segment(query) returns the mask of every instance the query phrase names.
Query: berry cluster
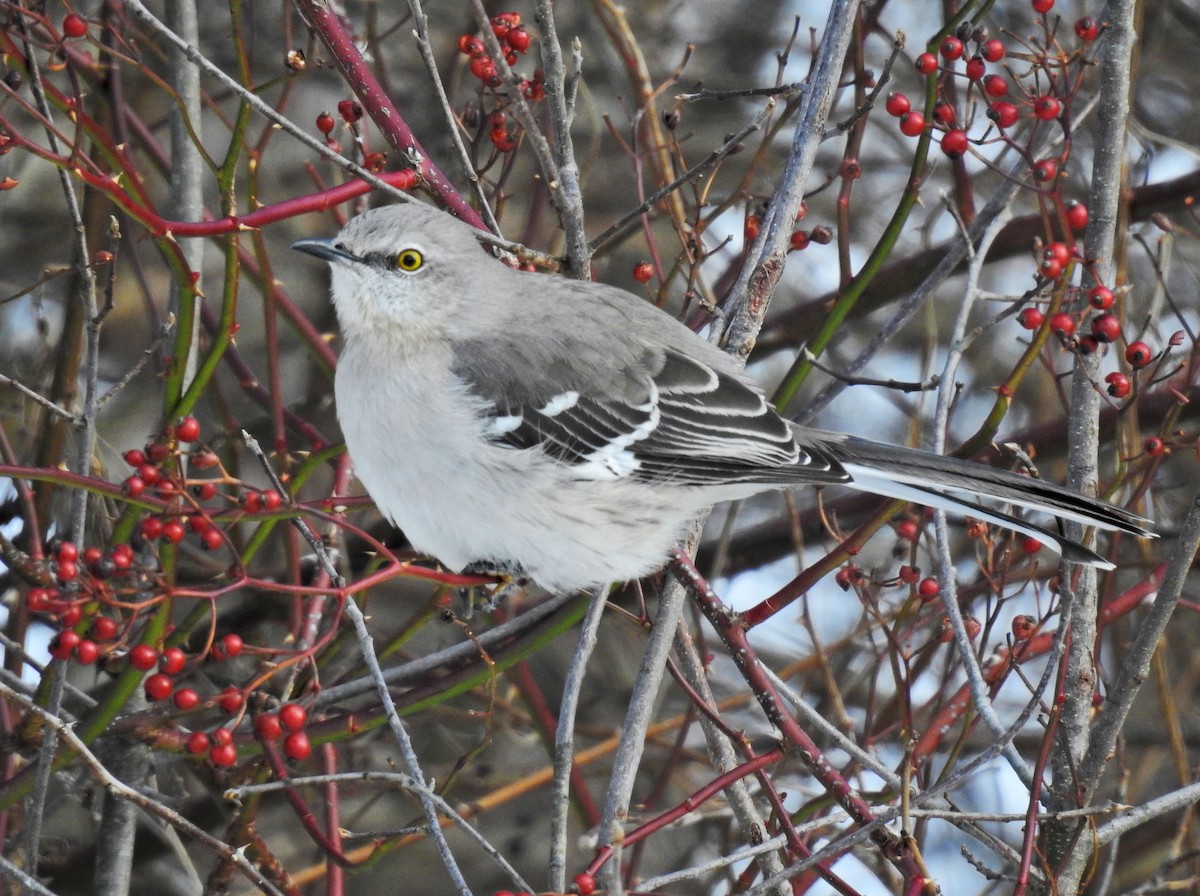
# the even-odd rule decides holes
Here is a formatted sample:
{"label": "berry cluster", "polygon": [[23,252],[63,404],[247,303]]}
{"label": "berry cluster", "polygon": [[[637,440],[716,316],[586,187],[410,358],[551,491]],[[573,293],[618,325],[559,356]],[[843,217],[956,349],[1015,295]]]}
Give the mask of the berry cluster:
{"label": "berry cluster", "polygon": [[[503,83],[496,67],[496,63],[489,54],[482,38],[465,33],[458,38],[458,50],[469,59],[468,70],[491,94],[496,106],[487,118],[491,143],[498,153],[510,153],[517,148],[517,140],[511,128],[506,100],[495,92]],[[515,12],[504,12],[493,16],[490,21],[491,29],[499,44],[506,63],[511,67],[518,62],[519,57],[527,53],[531,43],[531,36],[522,23],[520,15]],[[531,78],[522,78],[518,85],[523,97],[530,101],[539,101],[545,98],[544,75],[539,68]]]}
{"label": "berry cluster", "polygon": [[[790,237],[788,251],[792,252],[805,250],[810,244],[827,245],[833,240],[833,231],[825,225],[819,225],[808,230],[798,229],[794,230]],[[749,213],[744,220],[744,241],[748,246],[760,234],[762,220],[758,213]],[[855,179],[861,171],[848,170],[848,168],[857,169],[857,163],[843,162],[841,174],[851,179]],[[803,202],[795,218],[797,224],[806,217],[808,212],[807,204]]]}

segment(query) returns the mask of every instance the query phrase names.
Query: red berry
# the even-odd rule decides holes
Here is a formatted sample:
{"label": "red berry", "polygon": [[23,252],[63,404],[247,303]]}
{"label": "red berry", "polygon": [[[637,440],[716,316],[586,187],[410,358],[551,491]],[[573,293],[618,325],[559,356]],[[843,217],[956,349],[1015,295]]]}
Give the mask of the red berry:
{"label": "red berry", "polygon": [[196,469],[203,470],[215,467],[221,462],[219,458],[214,452],[208,451],[203,451],[191,454],[191,463]]}
{"label": "red berry", "polygon": [[200,538],[202,546],[207,550],[214,551],[220,549],[224,542],[224,538],[220,529],[216,527],[212,527],[201,533]]}
{"label": "red berry", "polygon": [[918,569],[906,564],[900,567],[898,571],[898,579],[903,583],[911,585],[916,583],[920,577],[920,572]]}
{"label": "red berry", "polygon": [[894,92],[888,95],[885,104],[885,109],[890,116],[898,117],[910,111],[911,105],[908,97],[904,93],[898,92]]}
{"label": "red berry", "polygon": [[316,117],[315,124],[319,132],[325,135],[329,135],[333,130],[335,126],[335,120],[331,114],[327,112],[322,112]]}
{"label": "red berry", "polygon": [[141,643],[133,646],[129,651],[128,657],[131,666],[141,671],[147,671],[155,666],[159,659],[159,654],[157,650],[148,644]]}
{"label": "red berry", "polygon": [[164,673],[170,675],[176,675],[183,671],[186,663],[186,655],[183,650],[177,647],[169,647],[164,650],[159,661],[159,669]]}
{"label": "red berry", "polygon": [[75,39],[81,38],[87,33],[88,27],[87,22],[80,16],[72,12],[63,18],[62,25],[62,31],[65,37]]}
{"label": "red berry", "polygon": [[944,125],[950,125],[955,121],[956,117],[954,106],[950,103],[944,100],[939,99],[935,103],[933,110],[933,119],[937,122]]}
{"label": "red berry", "polygon": [[1041,14],[1046,14],[1054,7],[1054,0],[1031,0],[1031,5],[1034,12]]}
{"label": "red berry", "polygon": [[96,642],[90,639],[83,639],[76,645],[74,653],[76,659],[82,664],[89,665],[95,662],[99,655],[99,648]]}
{"label": "red berry", "polygon": [[148,486],[156,484],[160,477],[160,472],[158,467],[150,463],[146,463],[139,467],[135,474],[138,477]]}
{"label": "red berry", "polygon": [[457,46],[460,52],[465,55],[472,56],[485,52],[485,47],[481,39],[472,35],[464,34],[459,37]]}
{"label": "red berry", "polygon": [[1052,96],[1042,96],[1035,99],[1033,103],[1033,112],[1036,118],[1043,121],[1049,121],[1058,118],[1061,112],[1061,104],[1058,99]]}
{"label": "red berry", "polygon": [[361,106],[356,102],[352,100],[341,100],[337,105],[338,112],[342,119],[348,123],[354,123],[358,121],[362,118],[363,111]]}
{"label": "red berry", "polygon": [[492,143],[494,147],[498,152],[505,153],[511,152],[515,149],[517,144],[515,140],[506,128],[499,128],[492,131],[490,137]]}
{"label": "red berry", "polygon": [[964,50],[964,46],[962,41],[953,35],[943,38],[939,46],[939,52],[943,58],[951,61],[959,59],[963,54]]}
{"label": "red berry", "polygon": [[147,461],[145,453],[138,449],[130,449],[123,453],[123,458],[128,465],[135,468],[139,467]]}
{"label": "red berry", "polygon": [[1090,306],[1098,310],[1107,310],[1112,306],[1115,300],[1115,295],[1112,290],[1104,286],[1097,286],[1090,291],[1088,297]]}
{"label": "red berry", "polygon": [[282,728],[278,716],[272,713],[267,713],[256,717],[254,721],[255,730],[260,739],[267,741],[272,741],[278,739],[282,733]]}
{"label": "red berry", "polygon": [[1074,333],[1076,326],[1074,318],[1071,315],[1064,312],[1059,312],[1052,316],[1049,323],[1052,332],[1063,338],[1067,338]]}
{"label": "red berry", "polygon": [[992,74],[983,79],[982,85],[985,94],[990,97],[995,98],[999,98],[1005,96],[1008,91],[1008,86],[1007,81],[1003,76],[996,74]]}
{"label": "red berry", "polygon": [[159,517],[147,517],[140,525],[140,531],[143,538],[148,541],[153,541],[162,536],[164,527],[163,520]]}
{"label": "red berry", "polygon": [[986,71],[986,64],[981,56],[973,56],[968,61],[965,68],[966,76],[973,81],[979,81],[984,75]]}
{"label": "red berry", "polygon": [[160,673],[154,673],[146,678],[143,687],[147,697],[152,703],[164,700],[170,695],[173,688],[173,682],[170,676]]}
{"label": "red berry", "polygon": [[744,241],[748,243],[756,239],[760,231],[761,221],[759,217],[755,215],[748,215],[745,220],[744,225]]}
{"label": "red berry", "polygon": [[50,642],[48,650],[53,658],[62,661],[70,660],[73,652],[83,639],[79,634],[69,628],[58,633]]}
{"label": "red berry", "polygon": [[1040,309],[1030,306],[1023,309],[1017,316],[1018,321],[1022,327],[1028,330],[1036,330],[1044,323],[1044,314]]}
{"label": "red berry", "polygon": [[1086,334],[1077,338],[1076,345],[1077,352],[1082,355],[1087,355],[1095,353],[1099,348],[1100,342],[1094,335]]}
{"label": "red berry", "polygon": [[193,487],[193,492],[199,501],[206,501],[214,497],[217,492],[216,485],[211,482],[203,482]]}
{"label": "red berry", "polygon": [[185,746],[188,752],[194,755],[202,755],[208,752],[210,748],[210,740],[207,734],[201,731],[196,731],[189,736]]}
{"label": "red berry", "polygon": [[118,629],[117,623],[111,618],[104,616],[98,616],[92,621],[91,630],[92,637],[99,641],[107,641],[111,640],[116,636]]}
{"label": "red berry", "polygon": [[283,744],[283,751],[288,758],[297,761],[305,760],[311,754],[312,748],[308,735],[302,731],[295,731],[285,736]]}
{"label": "red berry", "polygon": [[574,889],[582,896],[591,896],[595,892],[596,884],[594,876],[585,872],[576,875],[573,879]]}
{"label": "red berry", "polygon": [[1087,226],[1089,218],[1087,206],[1078,202],[1071,202],[1066,209],[1066,217],[1069,227],[1075,232],[1081,232],[1085,230]]}
{"label": "red berry", "polygon": [[1055,241],[1047,245],[1043,252],[1043,257],[1047,259],[1053,259],[1064,265],[1068,263],[1071,257],[1071,252],[1068,246],[1062,242]]}
{"label": "red berry", "polygon": [[199,694],[193,689],[189,688],[182,688],[175,691],[172,698],[174,704],[178,709],[186,711],[194,708],[199,704],[200,700]]}
{"label": "red berry", "polygon": [[633,267],[633,275],[634,279],[641,283],[646,283],[653,277],[653,268],[651,264],[647,262],[640,262]]}
{"label": "red berry", "polygon": [[937,71],[938,65],[937,58],[931,53],[926,52],[919,55],[914,62],[917,71],[923,75],[930,75]]}
{"label": "red berry", "polygon": [[895,530],[897,537],[906,541],[914,541],[918,538],[920,530],[916,521],[909,519],[905,519],[896,524]]}
{"label": "red berry", "polygon": [[1033,170],[1034,177],[1038,182],[1045,183],[1052,181],[1058,176],[1058,159],[1045,159],[1036,163]]}
{"label": "red berry", "polygon": [[230,767],[236,764],[237,758],[237,754],[236,747],[231,743],[227,743],[213,746],[209,754],[209,759],[214,766],[221,767]]}
{"label": "red berry", "polygon": [[78,564],[74,561],[59,561],[57,564],[57,575],[58,581],[65,583],[75,580],[78,576],[79,571]]}
{"label": "red berry", "polygon": [[899,129],[904,136],[915,137],[919,136],[924,132],[925,126],[925,120],[923,114],[917,111],[912,111],[901,116],[899,123]]}
{"label": "red berry", "polygon": [[526,53],[530,44],[531,38],[527,30],[522,26],[518,26],[509,30],[506,36],[506,40],[507,44],[510,48],[518,53]]}
{"label": "red berry", "polygon": [[968,145],[968,140],[965,131],[955,129],[948,132],[943,136],[940,145],[944,154],[951,158],[959,158],[967,151]]}
{"label": "red berry", "polygon": [[68,561],[78,561],[79,553],[77,546],[72,542],[67,541],[60,544],[55,552],[56,558],[59,562]]}
{"label": "red berry", "polygon": [[980,50],[981,54],[986,61],[994,63],[998,62],[1004,58],[1006,54],[1006,49],[1004,43],[998,39],[993,38],[984,42]]}
{"label": "red berry", "polygon": [[230,633],[224,636],[220,643],[226,658],[233,658],[238,656],[243,652],[244,646],[244,642],[241,636],[235,633]]}
{"label": "red berry", "polygon": [[167,458],[171,452],[170,446],[164,442],[154,442],[146,445],[146,456],[148,461],[156,464],[161,462]]}
{"label": "red berry", "polygon": [[218,698],[218,704],[222,711],[231,714],[238,712],[244,706],[244,697],[240,689],[233,686],[229,686],[222,691]]}
{"label": "red berry", "polygon": [[1039,265],[1039,273],[1049,280],[1057,280],[1061,275],[1063,271],[1063,264],[1052,258],[1046,258]]}
{"label": "red berry", "polygon": [[1021,641],[1027,640],[1031,637],[1035,630],[1034,620],[1030,617],[1026,615],[1018,615],[1013,618],[1011,625],[1011,630],[1013,635],[1016,640]]}
{"label": "red berry", "polygon": [[1099,341],[1105,343],[1111,343],[1120,338],[1121,328],[1119,319],[1114,314],[1104,313],[1092,319],[1091,326],[1092,335]]}
{"label": "red berry", "polygon": [[1100,33],[1100,24],[1093,18],[1089,16],[1078,19],[1074,26],[1074,30],[1077,36],[1084,42],[1091,42],[1097,39]]}
{"label": "red berry", "polygon": [[48,612],[53,605],[55,592],[46,588],[31,588],[28,592],[26,598],[26,604],[30,612],[37,613]]}
{"label": "red berry", "polygon": [[1001,101],[990,104],[987,114],[989,118],[997,124],[1000,128],[1005,129],[1012,127],[1019,120],[1019,110],[1015,104],[1005,101]]}
{"label": "red berry", "polygon": [[258,491],[252,490],[247,490],[243,495],[240,502],[243,509],[249,513],[257,513],[261,508],[262,496]]}
{"label": "red berry", "polygon": [[1024,553],[1031,555],[1039,552],[1042,546],[1041,542],[1037,539],[1031,536],[1024,536],[1021,541],[1021,548]]}
{"label": "red berry", "polygon": [[69,628],[72,629],[78,625],[82,618],[82,609],[77,605],[72,605],[65,608],[61,613],[59,617],[59,622],[65,629]]}
{"label": "red berry", "polygon": [[109,553],[115,567],[119,570],[127,570],[133,565],[134,555],[132,547],[127,542],[122,542],[113,546]]}
{"label": "red berry", "polygon": [[232,732],[226,728],[222,727],[215,729],[212,733],[212,739],[214,744],[221,745],[231,744],[233,740]]}
{"label": "red berry", "polygon": [[1157,437],[1149,437],[1144,442],[1143,446],[1145,453],[1151,456],[1157,456],[1163,453],[1165,449],[1165,444],[1161,438]]}
{"label": "red berry", "polygon": [[972,616],[966,616],[963,621],[968,637],[973,640],[978,636],[982,629],[982,625],[979,620]]}
{"label": "red berry", "polygon": [[1112,396],[1119,399],[1123,399],[1129,395],[1131,391],[1131,382],[1128,376],[1120,372],[1112,372],[1105,377],[1105,381],[1108,385],[1107,392]]}
{"label": "red berry", "polygon": [[478,55],[472,58],[469,68],[472,74],[482,82],[489,83],[496,78],[496,71],[494,62],[488,57],[484,55]]}
{"label": "red berry", "polygon": [[1139,341],[1135,341],[1128,345],[1125,352],[1125,359],[1134,370],[1139,369],[1149,364],[1153,357],[1153,353],[1150,347],[1146,343]]}
{"label": "red berry", "polygon": [[296,703],[288,703],[281,707],[278,713],[280,721],[284,728],[290,731],[297,731],[302,729],[306,723],[307,719],[307,712],[304,707]]}
{"label": "red berry", "polygon": [[802,230],[799,230],[792,233],[789,242],[789,251],[800,251],[806,248],[810,242],[808,233]]}
{"label": "red berry", "polygon": [[926,577],[920,581],[917,587],[918,596],[924,601],[928,601],[937,597],[940,592],[940,584],[936,578],[932,577]]}
{"label": "red berry", "polygon": [[183,525],[176,517],[163,524],[162,537],[172,544],[177,544],[182,541],[186,533]]}

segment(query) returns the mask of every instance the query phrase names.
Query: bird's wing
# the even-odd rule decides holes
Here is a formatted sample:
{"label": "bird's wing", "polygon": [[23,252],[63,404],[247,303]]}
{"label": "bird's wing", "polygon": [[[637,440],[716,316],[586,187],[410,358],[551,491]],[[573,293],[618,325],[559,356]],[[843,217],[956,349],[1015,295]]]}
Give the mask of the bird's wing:
{"label": "bird's wing", "polygon": [[[615,479],[630,477],[640,481],[699,486],[740,483],[839,482],[847,478],[835,460],[818,448],[802,450],[793,437],[791,426],[775,413],[760,393],[731,372],[673,348],[651,344],[638,345],[603,364],[572,363],[565,354],[525,360],[542,366],[524,368],[520,382],[507,383],[496,380],[496,369],[514,369],[511,363],[493,365],[481,354],[495,350],[494,345],[458,346],[459,365],[454,372],[492,409],[486,432],[493,443],[519,449],[538,449],[571,468],[580,478]],[[547,376],[547,365],[560,365]]]}

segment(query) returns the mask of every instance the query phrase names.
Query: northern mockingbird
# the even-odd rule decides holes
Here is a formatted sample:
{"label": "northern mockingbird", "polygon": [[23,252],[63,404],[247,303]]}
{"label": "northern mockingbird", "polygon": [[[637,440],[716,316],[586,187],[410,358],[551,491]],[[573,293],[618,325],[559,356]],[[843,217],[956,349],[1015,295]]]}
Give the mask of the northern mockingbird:
{"label": "northern mockingbird", "polygon": [[426,205],[408,203],[368,211],[350,221],[334,239],[301,239],[292,247],[330,262],[332,296],[344,338],[335,384],[339,420],[358,476],[382,512],[404,531],[415,549],[431,554],[452,570],[489,569],[527,576],[549,590],[582,589],[643,576],[661,567],[689,524],[710,504],[803,484],[837,484],[959,512],[1031,535],[1077,562],[1109,567],[1099,554],[1044,527],[974,503],[981,496],[1101,528],[1149,536],[1145,520],[1121,507],[1005,470],[790,424],[778,415],[732,359],[659,308],[619,288],[515,270],[484,253],[472,227]]}

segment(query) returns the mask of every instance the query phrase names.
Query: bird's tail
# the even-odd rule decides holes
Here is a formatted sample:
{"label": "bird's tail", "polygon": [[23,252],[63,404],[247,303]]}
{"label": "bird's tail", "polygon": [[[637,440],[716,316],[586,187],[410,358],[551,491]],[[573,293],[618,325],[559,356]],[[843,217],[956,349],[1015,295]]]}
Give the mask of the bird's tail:
{"label": "bird's tail", "polygon": [[802,429],[796,435],[802,446],[836,461],[851,478],[844,484],[865,491],[967,515],[1029,535],[1055,548],[1067,560],[1108,569],[1114,565],[1089,548],[1053,530],[978,503],[980,498],[1005,502],[1026,509],[1047,513],[1059,519],[1112,531],[1123,531],[1142,537],[1155,537],[1146,519],[1126,509],[1103,500],[1086,496],[1042,480],[974,462],[827,432]]}

